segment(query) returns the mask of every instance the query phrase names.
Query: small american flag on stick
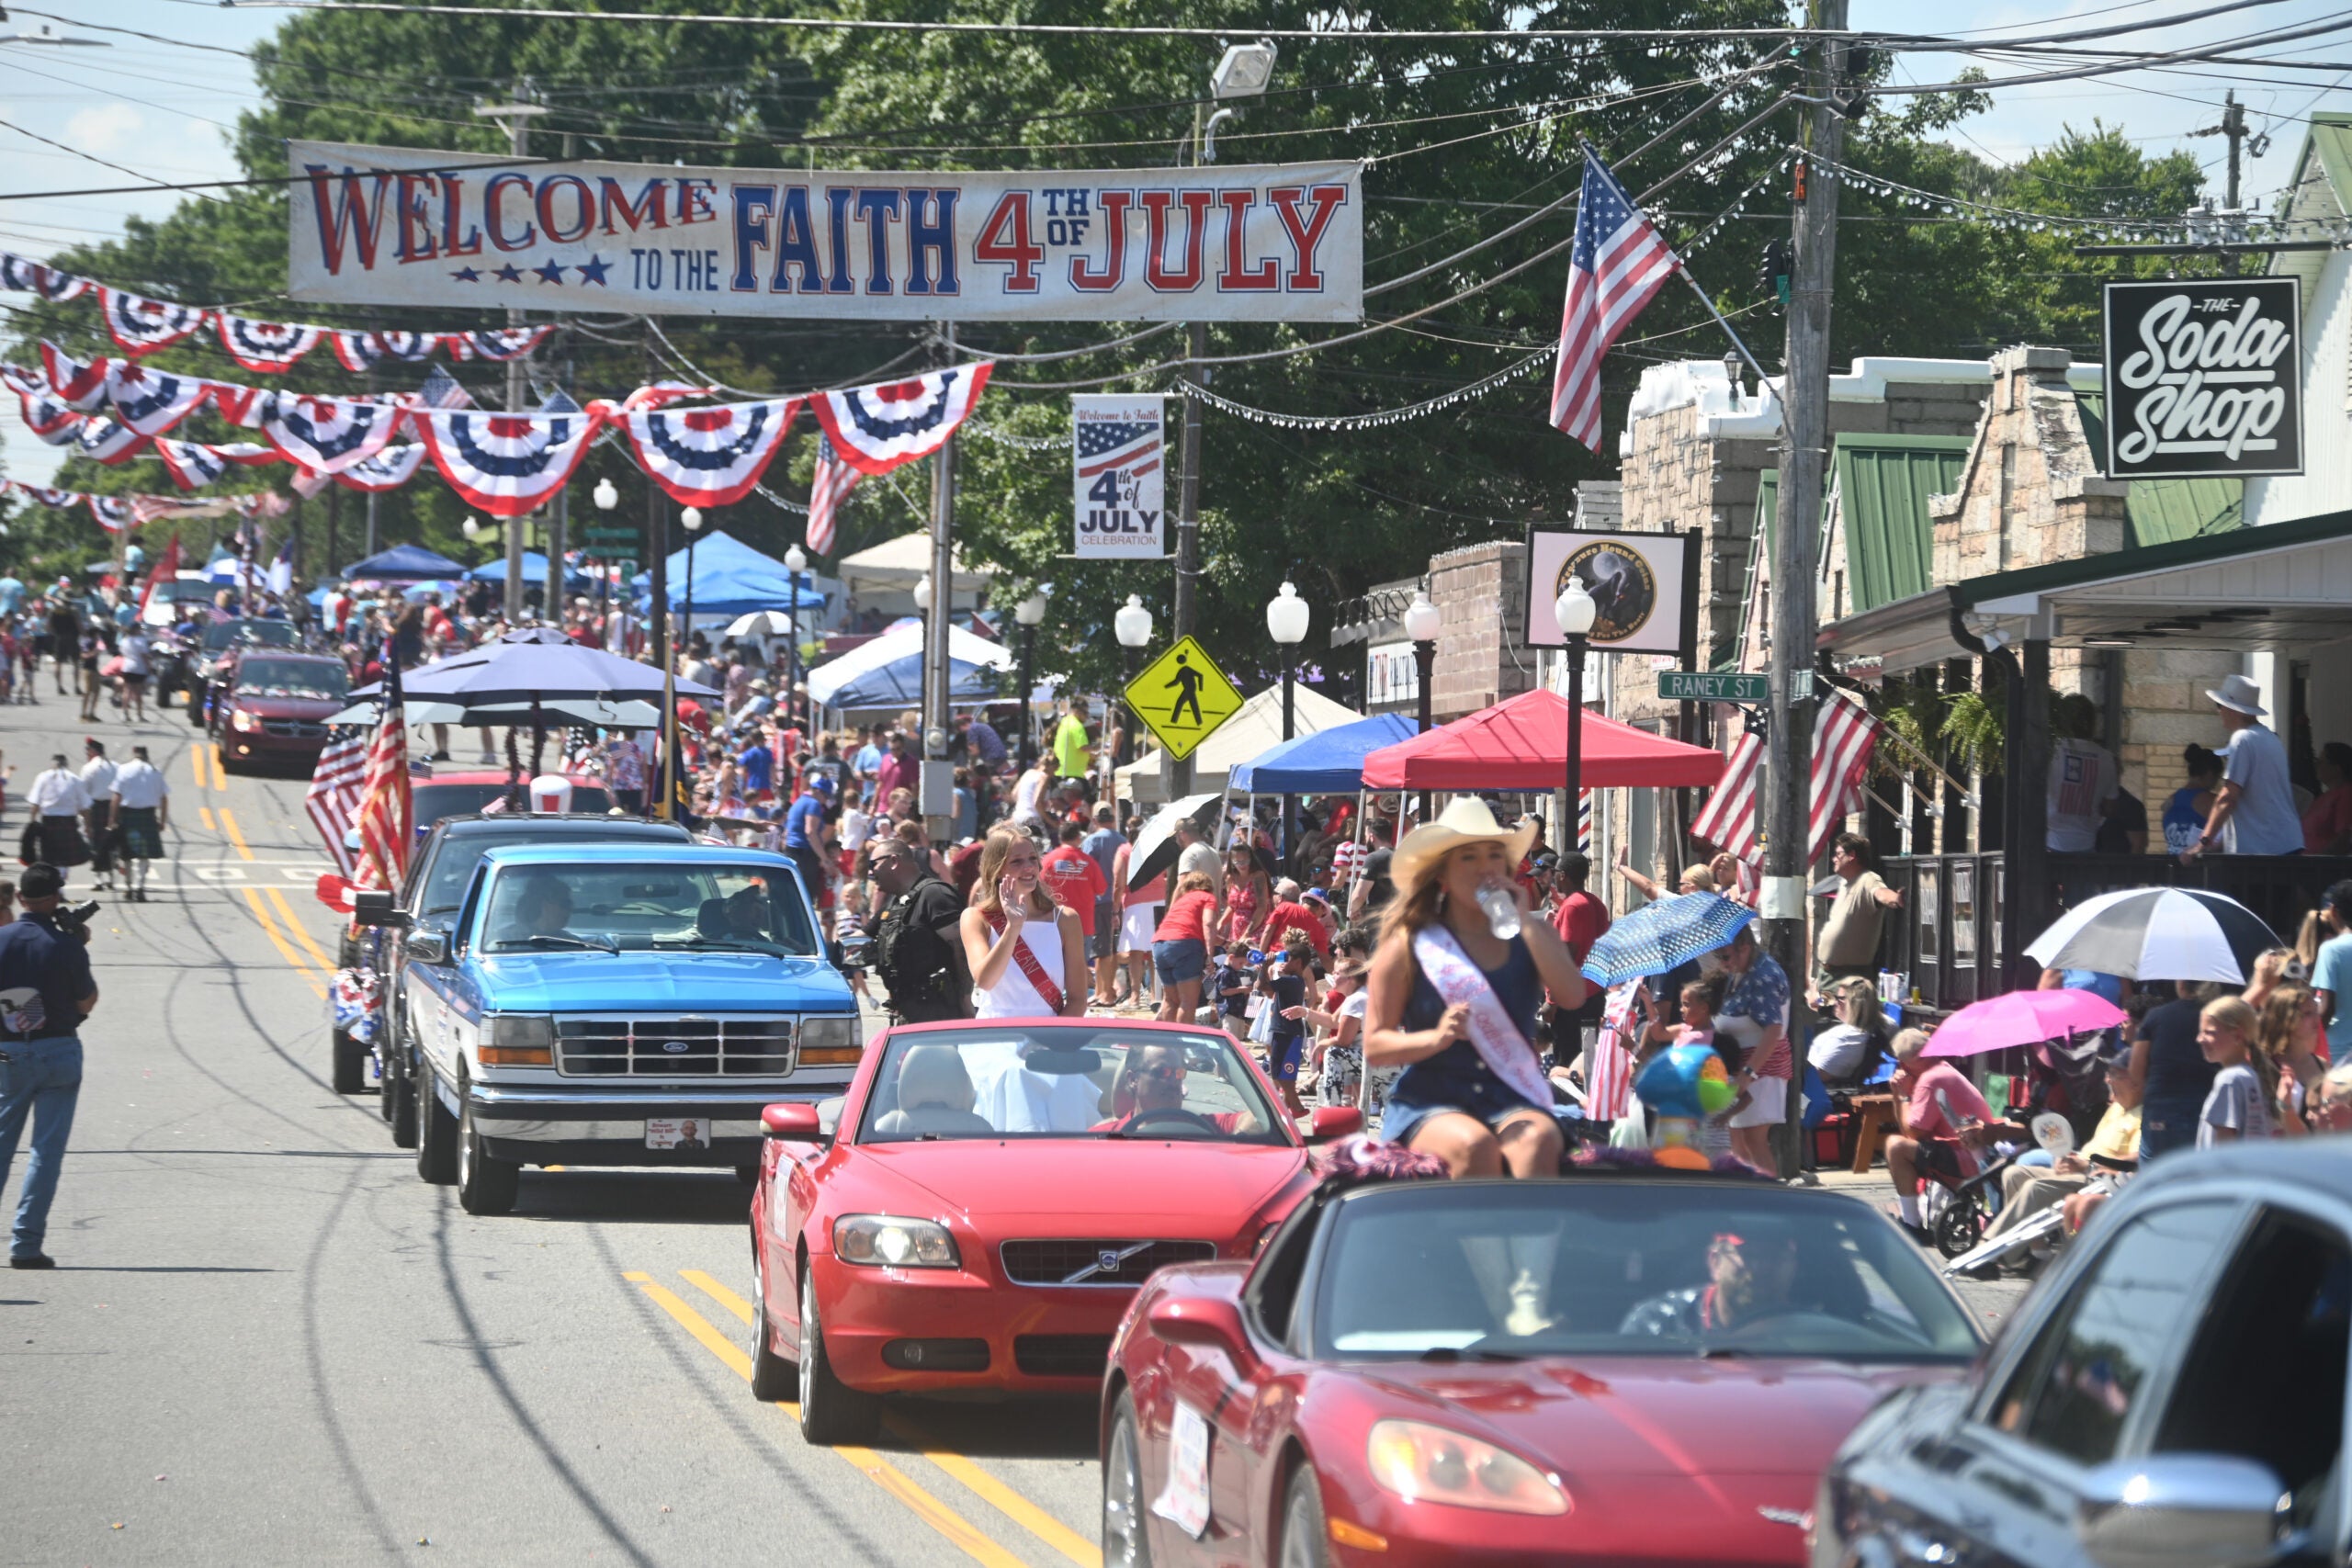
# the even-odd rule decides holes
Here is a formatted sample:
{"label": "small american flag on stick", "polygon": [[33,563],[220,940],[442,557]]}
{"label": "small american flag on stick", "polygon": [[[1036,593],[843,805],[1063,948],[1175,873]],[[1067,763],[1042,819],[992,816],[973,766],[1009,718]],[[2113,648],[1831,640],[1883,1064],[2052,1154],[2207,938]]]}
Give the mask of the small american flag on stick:
{"label": "small american flag on stick", "polygon": [[362,794],[369,740],[368,731],[360,726],[338,727],[334,737],[321,752],[305,799],[306,811],[322,837],[340,874],[347,880],[355,874],[355,862],[346,842]]}
{"label": "small american flag on stick", "polygon": [[361,843],[357,880],[364,886],[397,889],[404,874],[413,838],[413,808],[400,673],[392,643],[388,637],[383,647],[383,712],[368,751],[361,802],[356,816]]}
{"label": "small american flag on stick", "polygon": [[820,436],[815,467],[805,546],[810,555],[823,556],[831,554],[836,533],[835,515],[838,504],[861,476],[856,468],[840,460],[829,437]]}
{"label": "small american flag on stick", "polygon": [[1611,344],[1681,265],[1679,259],[1595,152],[1588,146],[1549,418],[1551,424],[1598,452],[1601,442],[1600,362]]}

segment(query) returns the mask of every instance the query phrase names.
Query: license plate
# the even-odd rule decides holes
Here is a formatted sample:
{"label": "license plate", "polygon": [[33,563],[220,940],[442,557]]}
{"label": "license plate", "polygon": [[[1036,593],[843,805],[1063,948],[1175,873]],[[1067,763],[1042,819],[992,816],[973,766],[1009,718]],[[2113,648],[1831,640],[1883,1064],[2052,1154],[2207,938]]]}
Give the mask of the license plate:
{"label": "license plate", "polygon": [[710,1122],[700,1119],[691,1118],[670,1119],[648,1119],[645,1124],[645,1141],[647,1148],[691,1151],[707,1148],[711,1133]]}

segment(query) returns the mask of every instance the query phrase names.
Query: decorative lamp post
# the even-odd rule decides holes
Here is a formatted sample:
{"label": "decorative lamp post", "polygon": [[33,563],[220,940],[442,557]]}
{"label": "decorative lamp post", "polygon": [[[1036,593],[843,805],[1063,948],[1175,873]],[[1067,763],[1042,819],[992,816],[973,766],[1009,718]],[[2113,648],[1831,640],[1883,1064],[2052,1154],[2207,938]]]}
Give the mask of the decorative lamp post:
{"label": "decorative lamp post", "polygon": [[[1135,679],[1136,661],[1141,650],[1150,643],[1154,631],[1153,618],[1137,594],[1129,594],[1125,604],[1114,615],[1114,634],[1123,649],[1124,673],[1122,695]],[[1128,733],[1125,755],[1114,760],[1121,764],[1133,759],[1135,740],[1132,730],[1137,717],[1131,704],[1125,704],[1128,719],[1125,727]]]}
{"label": "decorative lamp post", "polygon": [[1024,769],[1034,761],[1034,723],[1030,706],[1035,685],[1034,642],[1036,626],[1041,624],[1048,605],[1042,591],[1034,591],[1014,605],[1014,618],[1022,632],[1018,698],[1022,726],[1017,739],[1018,759]]}
{"label": "decorative lamp post", "polygon": [[705,520],[704,513],[697,507],[688,505],[681,514],[681,521],[688,533],[688,544],[684,610],[684,615],[682,640],[690,646],[693,634],[694,603],[694,558],[695,547]]}
{"label": "decorative lamp post", "polygon": [[[610,513],[619,503],[619,492],[608,476],[599,479],[592,491],[592,501],[600,513]],[[611,584],[608,570],[599,570],[598,576],[600,610],[609,610]],[[587,553],[593,556],[596,553],[593,549]],[[626,653],[626,646],[618,651]]]}
{"label": "decorative lamp post", "polygon": [[[1433,676],[1437,637],[1442,627],[1442,613],[1428,595],[1425,585],[1417,588],[1415,598],[1404,614],[1403,624],[1408,638],[1412,642],[1417,675],[1418,727],[1421,732],[1429,731],[1432,723]],[[1430,819],[1431,792],[1425,790],[1420,793],[1419,819],[1425,823]]]}
{"label": "decorative lamp post", "polygon": [[[1266,608],[1266,624],[1270,637],[1283,651],[1283,739],[1286,741],[1295,738],[1295,647],[1306,639],[1310,619],[1309,605],[1298,597],[1294,583],[1285,581]],[[1286,859],[1292,845],[1295,797],[1286,792],[1283,797],[1280,853]]]}
{"label": "decorative lamp post", "polygon": [[1581,733],[1583,671],[1591,629],[1597,615],[1597,604],[1581,581],[1572,576],[1555,601],[1555,621],[1565,638],[1568,671],[1566,759],[1566,799],[1558,849],[1562,852],[1577,848],[1580,815]]}
{"label": "decorative lamp post", "polygon": [[787,611],[788,620],[787,674],[785,709],[787,726],[797,723],[797,604],[801,591],[801,577],[808,566],[808,558],[799,544],[796,543],[789,547],[784,558],[792,591]]}

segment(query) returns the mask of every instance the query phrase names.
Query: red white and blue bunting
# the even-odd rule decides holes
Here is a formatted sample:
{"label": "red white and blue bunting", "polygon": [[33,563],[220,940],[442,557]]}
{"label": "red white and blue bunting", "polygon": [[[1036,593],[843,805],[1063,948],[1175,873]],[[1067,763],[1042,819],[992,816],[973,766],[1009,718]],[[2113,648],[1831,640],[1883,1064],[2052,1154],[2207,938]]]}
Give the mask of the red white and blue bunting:
{"label": "red white and blue bunting", "polygon": [[389,443],[404,418],[404,411],[394,405],[273,392],[256,402],[254,420],[263,437],[287,461],[306,468],[332,474],[376,455]]}
{"label": "red white and blue bunting", "polygon": [[404,487],[415,476],[426,453],[426,446],[420,442],[389,446],[373,457],[349,466],[330,476],[307,471],[293,481],[296,491],[307,497],[318,493],[330,479],[345,488],[365,492],[383,492]]}
{"label": "red white and blue bunting", "polygon": [[175,482],[183,490],[197,490],[219,481],[232,466],[269,464],[279,461],[277,452],[258,443],[200,444],[157,437],[153,447]]}
{"label": "red white and blue bunting", "polygon": [[448,484],[469,503],[497,517],[526,515],[561,489],[582,458],[604,420],[599,412],[525,414],[449,410],[412,412],[408,416]]}
{"label": "red white and blue bunting", "polygon": [[908,380],[818,395],[812,400],[817,418],[842,460],[866,475],[878,475],[936,451],[964,421],[987,384],[993,364],[985,361],[936,371]]}
{"label": "red white and blue bunting", "polygon": [[673,498],[684,504],[712,508],[740,502],[759,480],[778,450],[797,412],[801,399],[781,399],[684,409],[642,408],[616,416],[645,471]]}
{"label": "red white and blue bunting", "polygon": [[272,492],[254,492],[198,500],[162,494],[132,493],[106,495],[5,481],[6,488],[43,506],[57,510],[87,509],[108,532],[116,532],[124,518],[141,524],[164,519],[234,515],[251,518],[282,516],[289,508],[284,498]]}
{"label": "red white and blue bunting", "polygon": [[223,348],[241,367],[258,374],[283,374],[290,370],[316,345],[322,333],[319,327],[266,322],[222,311],[216,313],[218,332]]}
{"label": "red white and blue bunting", "polygon": [[51,396],[68,406],[86,413],[106,406],[108,361],[101,358],[85,365],[44,339],[40,345],[40,356]]}
{"label": "red white and blue bunting", "polygon": [[147,369],[135,360],[113,362],[107,368],[107,397],[118,419],[140,434],[160,437],[212,398],[212,383],[203,378]]}
{"label": "red white and blue bunting", "polygon": [[109,334],[123,350],[135,356],[164,348],[203,328],[210,313],[203,309],[151,299],[99,283],[96,288],[104,322]]}
{"label": "red white and blue bunting", "polygon": [[51,301],[62,302],[79,298],[93,287],[90,280],[5,253],[0,253],[0,289],[36,293]]}
{"label": "red white and blue bunting", "polygon": [[74,443],[79,454],[106,466],[119,465],[146,449],[151,438],[110,418],[93,417],[87,419],[75,434]]}

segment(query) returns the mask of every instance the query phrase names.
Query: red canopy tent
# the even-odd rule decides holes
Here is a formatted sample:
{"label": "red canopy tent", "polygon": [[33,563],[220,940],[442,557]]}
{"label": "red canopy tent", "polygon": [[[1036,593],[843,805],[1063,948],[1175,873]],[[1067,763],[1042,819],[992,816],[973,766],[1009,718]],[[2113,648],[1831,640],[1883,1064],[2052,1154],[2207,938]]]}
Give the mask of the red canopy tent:
{"label": "red canopy tent", "polygon": [[[1559,694],[1539,688],[1367,755],[1363,768],[1363,784],[1367,789],[1474,792],[1555,790],[1564,787],[1568,704]],[[1722,753],[1647,733],[1587,710],[1582,721],[1581,784],[1585,787],[1705,787],[1717,782],[1727,761]]]}

